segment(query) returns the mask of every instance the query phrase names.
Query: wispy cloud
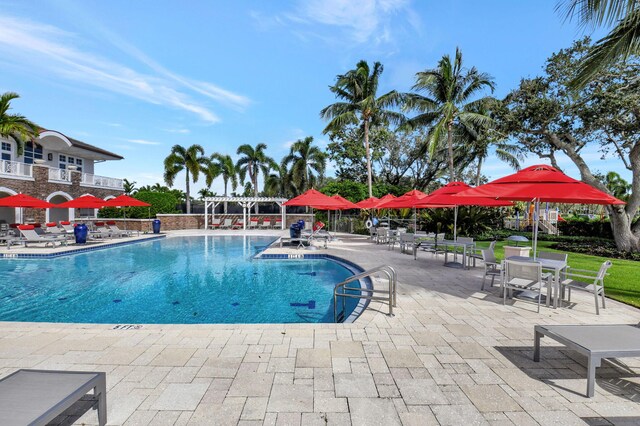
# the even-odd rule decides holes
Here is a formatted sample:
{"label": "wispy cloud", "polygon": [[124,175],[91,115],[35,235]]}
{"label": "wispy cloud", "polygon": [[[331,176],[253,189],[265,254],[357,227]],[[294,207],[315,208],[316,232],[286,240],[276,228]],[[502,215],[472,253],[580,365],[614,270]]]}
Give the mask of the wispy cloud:
{"label": "wispy cloud", "polygon": [[136,48],[123,42],[116,43],[120,49],[125,51],[151,69],[154,73],[144,73],[78,47],[81,43],[87,45],[79,36],[50,25],[6,15],[0,15],[0,54],[4,55],[4,60],[16,63],[33,72],[47,73],[48,77],[54,75],[64,79],[93,86],[111,92],[135,98],[153,104],[171,107],[192,113],[207,123],[215,123],[220,121],[219,116],[201,102],[194,99],[193,95],[203,96],[240,110],[250,104],[250,100],[243,96],[221,88],[212,83],[192,80],[176,74],[161,66]]}
{"label": "wispy cloud", "polygon": [[314,26],[329,27],[334,31],[339,30],[341,40],[346,36],[351,42],[359,44],[370,43],[380,44],[392,41],[394,36],[392,21],[399,15],[404,22],[418,30],[421,24],[418,16],[410,7],[409,0],[300,0],[294,10],[286,12],[278,16],[268,17],[261,13],[253,11],[251,15],[258,24],[261,29],[266,30],[279,26],[285,26],[301,39],[308,38],[299,30],[304,27],[313,38],[318,38],[328,40],[334,37],[319,36],[313,29]]}
{"label": "wispy cloud", "polygon": [[183,128],[171,128],[169,129],[161,129],[164,131],[169,133],[182,134],[189,134],[191,131],[189,129]]}
{"label": "wispy cloud", "polygon": [[160,142],[152,141],[141,139],[126,139],[128,142],[141,145],[161,145],[161,143]]}

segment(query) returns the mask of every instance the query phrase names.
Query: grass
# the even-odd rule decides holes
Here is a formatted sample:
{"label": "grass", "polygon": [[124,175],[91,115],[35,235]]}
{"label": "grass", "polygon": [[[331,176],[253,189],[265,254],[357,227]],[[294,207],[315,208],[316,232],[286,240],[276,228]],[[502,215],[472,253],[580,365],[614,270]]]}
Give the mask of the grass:
{"label": "grass", "polygon": [[[605,293],[607,297],[617,300],[635,307],[640,308],[640,262],[628,260],[614,259],[609,259],[597,256],[568,252],[568,264],[572,267],[597,271],[605,260],[611,260],[613,265],[608,271],[609,275],[605,279]],[[503,246],[510,243],[506,241],[498,241],[496,245],[496,256],[499,260],[503,258]],[[552,251],[560,251],[549,248],[554,242],[545,241],[538,241],[539,250]],[[478,242],[478,247],[483,248],[489,245],[489,242]]]}

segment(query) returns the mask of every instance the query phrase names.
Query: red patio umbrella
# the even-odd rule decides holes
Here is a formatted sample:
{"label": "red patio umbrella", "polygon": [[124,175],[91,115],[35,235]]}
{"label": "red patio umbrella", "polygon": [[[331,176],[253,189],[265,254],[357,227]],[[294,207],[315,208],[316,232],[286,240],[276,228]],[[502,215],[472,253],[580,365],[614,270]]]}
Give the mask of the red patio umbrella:
{"label": "red patio umbrella", "polygon": [[418,204],[420,200],[428,195],[420,191],[414,189],[406,193],[399,197],[394,198],[378,205],[377,208],[391,208],[395,209],[400,208],[413,208]]}
{"label": "red patio umbrella", "polygon": [[380,201],[380,199],[376,197],[371,197],[354,204],[359,208],[362,209],[371,209],[376,207],[376,206]]}
{"label": "red patio umbrella", "polygon": [[[105,201],[102,207],[150,207],[150,204],[124,194],[117,197]],[[127,230],[126,213],[126,208],[123,212],[124,220],[124,229]],[[150,211],[149,213],[149,221],[150,219]]]}
{"label": "red patio umbrella", "polygon": [[454,208],[454,240],[456,240],[457,234],[457,226],[458,206],[477,206],[488,207],[513,206],[513,202],[480,197],[456,197],[453,195],[472,188],[463,182],[452,182],[432,192],[421,200],[415,207],[418,208],[443,208],[450,207]]}
{"label": "red patio umbrella", "polygon": [[358,206],[354,203],[339,195],[340,194],[336,194],[331,197],[332,198],[341,202],[343,206],[340,208],[335,210],[341,210],[358,209]]}
{"label": "red patio umbrella", "polygon": [[97,197],[90,195],[86,195],[58,204],[52,206],[55,208],[78,208],[99,209],[105,205],[106,201]]}
{"label": "red patio umbrella", "polygon": [[459,197],[484,197],[498,200],[531,201],[535,203],[534,216],[533,245],[534,259],[536,255],[539,211],[539,202],[551,202],[585,204],[600,204],[604,205],[619,204],[625,204],[624,202],[585,183],[572,178],[552,167],[547,165],[534,165],[521,170],[515,173],[493,181],[481,186],[464,191],[454,196]]}
{"label": "red patio umbrella", "polygon": [[381,204],[383,204],[387,202],[396,198],[396,196],[392,194],[387,194],[379,199],[378,203],[374,206],[374,208],[379,209]]}
{"label": "red patio umbrella", "polygon": [[304,193],[283,203],[286,206],[306,206],[321,210],[332,209],[338,209],[342,207],[343,203],[324,194],[314,189],[310,189]]}
{"label": "red patio umbrella", "polygon": [[[0,207],[28,208],[34,208],[45,209],[50,208],[55,206],[55,205],[46,201],[32,197],[28,195],[20,193],[15,195],[10,196],[0,199]],[[22,209],[21,211],[21,217],[22,215]]]}

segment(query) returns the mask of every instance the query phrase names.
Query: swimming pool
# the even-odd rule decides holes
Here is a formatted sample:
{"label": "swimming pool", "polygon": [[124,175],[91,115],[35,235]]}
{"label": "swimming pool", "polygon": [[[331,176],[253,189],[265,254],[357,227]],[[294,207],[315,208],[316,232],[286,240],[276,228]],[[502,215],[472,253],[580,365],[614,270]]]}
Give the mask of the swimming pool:
{"label": "swimming pool", "polygon": [[[0,321],[17,321],[133,324],[156,323],[268,323],[333,322],[333,286],[353,274],[344,264],[326,259],[302,260],[267,260],[253,259],[254,255],[275,240],[271,236],[203,236],[199,237],[174,237],[51,259],[0,261]],[[354,310],[357,301],[350,299],[345,318]]]}

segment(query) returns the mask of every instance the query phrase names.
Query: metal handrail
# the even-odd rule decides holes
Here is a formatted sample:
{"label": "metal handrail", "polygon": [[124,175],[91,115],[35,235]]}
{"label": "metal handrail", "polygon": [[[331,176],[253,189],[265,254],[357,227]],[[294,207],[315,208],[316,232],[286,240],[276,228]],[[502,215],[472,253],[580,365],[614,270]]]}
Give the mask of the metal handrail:
{"label": "metal handrail", "polygon": [[[384,300],[388,301],[389,307],[389,316],[393,316],[393,307],[396,306],[396,298],[397,274],[394,268],[388,265],[381,265],[350,277],[339,283],[334,288],[334,321],[338,323],[338,317],[337,298],[342,296],[342,312],[344,312],[346,307],[346,298],[353,298],[371,300]],[[369,277],[378,272],[384,273],[387,277],[389,281],[389,285],[388,290],[382,290],[347,287],[346,285],[362,278]],[[361,294],[348,294],[343,292],[347,290],[360,291]],[[372,296],[373,293],[388,293],[387,297]],[[342,293],[337,292],[342,287]],[[362,294],[361,292],[369,293],[369,295]]]}

